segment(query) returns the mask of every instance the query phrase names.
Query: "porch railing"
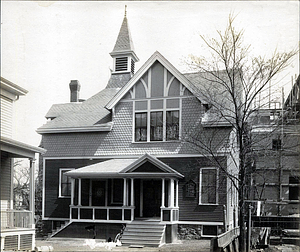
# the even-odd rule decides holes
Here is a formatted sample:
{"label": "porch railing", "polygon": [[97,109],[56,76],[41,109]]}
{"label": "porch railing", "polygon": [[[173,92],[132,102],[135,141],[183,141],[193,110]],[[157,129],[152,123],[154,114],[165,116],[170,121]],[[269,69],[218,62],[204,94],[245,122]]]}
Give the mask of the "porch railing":
{"label": "porch railing", "polygon": [[25,228],[32,228],[33,221],[32,218],[32,213],[31,211],[23,210],[17,210],[9,209],[7,210],[1,210],[1,230],[3,231],[6,229]]}
{"label": "porch railing", "polygon": [[70,219],[73,220],[87,221],[90,220],[97,222],[98,220],[99,222],[106,221],[130,221],[134,220],[134,211],[135,207],[133,206],[70,206]]}

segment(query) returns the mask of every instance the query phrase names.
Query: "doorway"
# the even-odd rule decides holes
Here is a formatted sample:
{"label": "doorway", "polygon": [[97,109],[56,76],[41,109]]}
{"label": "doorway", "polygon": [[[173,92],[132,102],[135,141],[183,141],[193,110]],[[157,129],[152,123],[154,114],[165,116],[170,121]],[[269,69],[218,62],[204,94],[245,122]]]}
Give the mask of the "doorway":
{"label": "doorway", "polygon": [[143,190],[142,188],[143,199],[142,209],[143,216],[141,217],[160,217],[161,208],[161,203],[162,191],[161,193],[162,184],[161,180],[156,180],[152,179],[150,180],[143,180],[142,184]]}

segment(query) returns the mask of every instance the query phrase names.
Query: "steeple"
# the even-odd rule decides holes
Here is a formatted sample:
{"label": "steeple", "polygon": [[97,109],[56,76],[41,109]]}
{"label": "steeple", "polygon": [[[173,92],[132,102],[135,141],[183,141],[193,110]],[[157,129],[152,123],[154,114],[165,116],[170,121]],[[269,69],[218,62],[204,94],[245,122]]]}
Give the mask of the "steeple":
{"label": "steeple", "polygon": [[114,63],[113,70],[112,74],[129,73],[134,74],[134,67],[135,63],[139,60],[137,56],[134,51],[133,41],[132,40],[128,24],[127,17],[127,9],[126,11],[127,6],[125,4],[125,12],[123,21],[113,50],[110,54],[112,56]]}

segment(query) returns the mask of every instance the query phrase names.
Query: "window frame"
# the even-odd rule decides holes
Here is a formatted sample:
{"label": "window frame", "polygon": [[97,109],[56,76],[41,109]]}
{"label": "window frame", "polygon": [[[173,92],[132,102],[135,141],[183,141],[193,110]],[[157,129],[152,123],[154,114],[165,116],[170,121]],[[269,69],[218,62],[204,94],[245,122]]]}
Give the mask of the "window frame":
{"label": "window frame", "polygon": [[[134,115],[134,142],[147,142],[148,140],[148,113],[144,111],[137,111],[139,112],[135,112]],[[146,116],[146,127],[141,127],[138,129],[145,128],[146,128],[146,140],[141,140],[137,141],[136,134],[137,130],[136,132],[137,129],[136,124],[136,115],[139,114],[145,114]]]}
{"label": "window frame", "polygon": [[[133,118],[133,143],[158,142],[163,142],[180,141],[181,135],[181,106],[178,108],[170,108],[154,109],[150,109],[149,106],[149,102],[148,104],[148,109],[146,110],[136,110],[134,107]],[[162,130],[162,140],[151,140],[151,113],[155,112],[162,112],[163,119]],[[173,139],[167,140],[167,113],[169,112],[178,112],[178,139]],[[146,115],[146,128],[147,140],[143,141],[137,141],[136,138],[136,114],[141,114],[143,113],[147,114]],[[158,99],[154,99],[152,100],[156,100]]]}
{"label": "window frame", "polygon": [[70,185],[71,191],[72,189],[72,182],[70,177],[70,183],[62,183],[62,179],[63,175],[62,177],[63,172],[67,172],[73,170],[75,170],[75,168],[60,168],[59,171],[59,192],[58,197],[61,198],[71,198],[71,196],[72,192],[71,193],[70,195],[62,195],[62,184],[70,184]]}
{"label": "window frame", "polygon": [[[219,197],[218,193],[219,185],[218,180],[219,182],[219,169],[216,167],[202,167],[204,168],[200,168],[199,181],[199,205],[219,205]],[[202,202],[202,171],[204,170],[215,170],[216,172],[216,184],[215,188],[216,192],[216,199],[215,203]]]}

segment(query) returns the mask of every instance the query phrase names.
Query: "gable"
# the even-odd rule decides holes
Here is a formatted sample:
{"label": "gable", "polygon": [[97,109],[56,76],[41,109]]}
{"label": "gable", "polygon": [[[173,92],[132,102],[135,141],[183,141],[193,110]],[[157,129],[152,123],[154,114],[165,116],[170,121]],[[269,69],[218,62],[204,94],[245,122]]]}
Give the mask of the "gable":
{"label": "gable", "polygon": [[134,170],[130,172],[139,172],[137,173],[149,172],[153,173],[160,172],[166,172],[162,170],[161,169],[150,162],[146,161],[148,162],[146,162]]}
{"label": "gable", "polygon": [[197,90],[189,80],[182,74],[169,62],[159,53],[155,52],[143,66],[139,70],[133,77],[117,94],[106,106],[107,109],[111,109],[122,99],[126,99],[163,98],[176,97],[187,96],[191,95],[196,96],[200,100]]}
{"label": "gable", "polygon": [[138,79],[131,89],[122,97],[128,99],[132,98],[133,99],[154,98],[171,97],[178,97],[184,95],[192,95],[180,81],[158,61],[155,61],[140,79]]}

